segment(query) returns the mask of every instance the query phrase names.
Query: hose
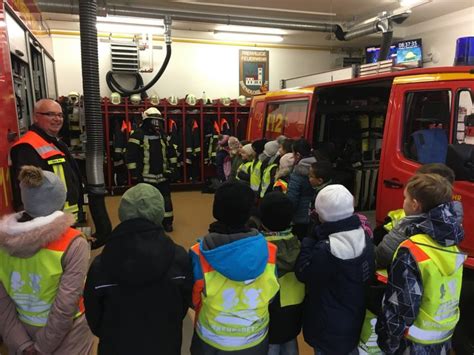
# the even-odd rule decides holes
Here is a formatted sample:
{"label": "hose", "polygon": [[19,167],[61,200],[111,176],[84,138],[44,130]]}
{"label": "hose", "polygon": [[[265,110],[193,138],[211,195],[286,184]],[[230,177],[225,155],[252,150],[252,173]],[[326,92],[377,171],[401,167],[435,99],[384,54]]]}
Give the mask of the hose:
{"label": "hose", "polygon": [[110,220],[106,210],[104,198],[106,193],[103,168],[104,162],[104,136],[102,120],[100,91],[99,83],[98,48],[96,23],[97,5],[97,0],[79,0],[81,55],[85,113],[87,141],[86,146],[86,165],[87,187],[89,199],[89,207],[96,231],[94,236],[97,240],[95,247],[103,245],[112,229]]}
{"label": "hose", "polygon": [[[129,96],[122,92],[116,87],[119,86],[119,85],[116,80],[113,76],[114,72],[110,71],[106,73],[106,81],[107,85],[112,92],[117,92],[122,96]],[[144,84],[143,78],[141,74],[139,73],[121,73],[121,75],[128,75],[132,76],[132,74],[135,78],[135,85],[133,90],[135,90],[143,88]],[[149,96],[148,95],[145,91],[141,93],[142,99],[143,99]]]}
{"label": "hose", "polygon": [[166,42],[166,56],[162,65],[160,69],[153,79],[149,83],[143,87],[132,90],[128,90],[124,88],[117,82],[113,76],[113,72],[109,71],[106,76],[106,80],[108,85],[111,90],[119,93],[124,96],[129,96],[134,94],[143,93],[149,89],[160,79],[167,67],[171,57],[171,43]]}

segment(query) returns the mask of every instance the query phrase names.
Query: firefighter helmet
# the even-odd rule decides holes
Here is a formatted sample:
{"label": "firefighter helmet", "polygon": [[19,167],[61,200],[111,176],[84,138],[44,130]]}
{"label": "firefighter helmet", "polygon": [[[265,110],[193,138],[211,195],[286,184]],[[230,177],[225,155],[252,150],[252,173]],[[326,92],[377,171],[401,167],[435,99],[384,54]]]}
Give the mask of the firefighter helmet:
{"label": "firefighter helmet", "polygon": [[169,104],[175,106],[178,104],[178,100],[177,96],[171,96],[167,99]]}
{"label": "firefighter helmet", "polygon": [[134,94],[130,96],[130,102],[135,105],[136,105],[140,104],[141,100],[141,95],[139,94]]}
{"label": "firefighter helmet", "polygon": [[159,105],[159,100],[160,102],[159,96],[155,94],[154,94],[150,96],[150,103],[155,106]]}
{"label": "firefighter helmet", "polygon": [[117,105],[121,103],[121,97],[119,93],[115,92],[113,92],[110,97],[111,101],[112,104]]}
{"label": "firefighter helmet", "polygon": [[70,93],[69,91],[68,98],[70,103],[74,104],[78,102],[80,97],[79,93],[75,92],[76,91],[71,91]]}
{"label": "firefighter helmet", "polygon": [[188,105],[192,106],[196,105],[197,100],[195,96],[196,95],[191,94],[187,94],[189,95],[186,95],[185,101]]}
{"label": "firefighter helmet", "polygon": [[244,106],[247,104],[247,99],[244,95],[240,95],[237,99],[237,100],[239,104],[239,105]]}
{"label": "firefighter helmet", "polygon": [[222,97],[220,100],[223,105],[225,106],[229,106],[231,103],[231,99],[228,97]]}
{"label": "firefighter helmet", "polygon": [[163,118],[160,111],[155,107],[150,107],[142,113],[142,117],[144,121],[145,119],[149,118],[152,118],[163,119]]}

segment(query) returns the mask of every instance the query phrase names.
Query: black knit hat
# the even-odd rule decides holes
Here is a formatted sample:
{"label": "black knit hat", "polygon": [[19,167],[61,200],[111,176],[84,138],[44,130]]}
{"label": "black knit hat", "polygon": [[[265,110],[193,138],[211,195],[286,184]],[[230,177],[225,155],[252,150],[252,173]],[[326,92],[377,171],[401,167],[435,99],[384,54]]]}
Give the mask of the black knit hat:
{"label": "black knit hat", "polygon": [[261,220],[264,226],[271,231],[283,231],[289,228],[293,217],[293,206],[291,200],[282,192],[275,191],[265,195],[260,205]]}
{"label": "black knit hat", "polygon": [[233,181],[231,182],[227,182],[222,185],[216,190],[213,205],[213,215],[215,219],[229,226],[242,226],[247,222],[250,216],[250,211],[254,203],[255,197],[254,193],[248,185],[240,181]]}
{"label": "black knit hat", "polygon": [[263,153],[265,144],[267,143],[267,140],[265,139],[261,139],[259,140],[253,141],[251,145],[254,150],[256,153],[257,157],[261,154]]}

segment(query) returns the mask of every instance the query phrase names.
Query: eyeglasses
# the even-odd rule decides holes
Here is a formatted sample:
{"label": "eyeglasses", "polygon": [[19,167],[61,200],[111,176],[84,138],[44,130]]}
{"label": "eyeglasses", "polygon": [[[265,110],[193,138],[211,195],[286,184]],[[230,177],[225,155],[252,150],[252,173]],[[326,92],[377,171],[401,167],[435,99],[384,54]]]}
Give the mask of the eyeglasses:
{"label": "eyeglasses", "polygon": [[59,118],[63,118],[63,114],[62,112],[58,113],[54,112],[36,112],[36,113],[41,115],[48,116],[50,118],[58,117]]}

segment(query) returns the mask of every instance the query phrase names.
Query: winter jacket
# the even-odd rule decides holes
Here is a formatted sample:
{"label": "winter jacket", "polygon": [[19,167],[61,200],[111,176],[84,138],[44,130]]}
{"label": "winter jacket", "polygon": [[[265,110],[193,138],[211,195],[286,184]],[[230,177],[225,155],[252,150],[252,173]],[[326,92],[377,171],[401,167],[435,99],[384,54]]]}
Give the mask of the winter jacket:
{"label": "winter jacket", "polygon": [[[395,257],[389,269],[388,282],[382,307],[382,311],[377,320],[376,329],[378,336],[378,346],[387,354],[402,354],[408,349],[410,354],[444,354],[449,353],[450,341],[438,344],[426,345],[414,343],[404,337],[406,329],[413,324],[418,315],[423,295],[423,286],[418,265],[409,250],[405,248],[400,248]],[[458,220],[454,203],[450,202],[436,207],[428,212],[423,220],[413,223],[406,227],[408,237],[418,234],[427,234],[436,242],[442,246],[448,246],[459,245],[464,236],[464,232]]]}
{"label": "winter jacket", "polygon": [[[407,233],[407,227],[420,223],[426,220],[427,216],[426,214],[420,214],[418,215],[406,216],[397,223],[383,238],[380,244],[375,249],[377,268],[386,268],[391,264],[395,252],[401,243],[410,237]],[[463,209],[462,204],[458,201],[453,201],[452,206],[455,210],[456,215],[456,219],[459,224],[462,224],[463,214]]]}
{"label": "winter jacket", "polygon": [[302,243],[301,252],[296,263],[296,277],[306,285],[307,293],[303,321],[303,331],[305,342],[325,353],[337,355],[347,354],[357,346],[366,310],[366,288],[374,272],[374,255],[372,242],[365,233],[357,216],[354,215],[341,221],[324,223],[317,227],[313,236],[305,238]]}
{"label": "winter jacket", "polygon": [[100,340],[98,353],[102,355],[139,354],[181,354],[182,322],[190,305],[192,284],[190,263],[185,250],[173,242],[164,232],[162,227],[144,219],[139,218],[124,221],[114,229],[100,256],[96,257],[89,271],[84,294],[87,320],[92,331]]}
{"label": "winter jacket", "polygon": [[311,202],[314,198],[314,190],[309,181],[309,172],[311,164],[315,163],[316,159],[313,157],[306,157],[308,158],[301,159],[295,166],[290,176],[287,196],[292,202],[294,206],[294,211],[293,224],[308,224],[310,221],[309,214],[309,210]]}
{"label": "winter jacket", "polygon": [[[64,169],[64,178],[66,182],[67,196],[67,200],[70,206],[78,204],[81,209],[83,196],[82,183],[80,171],[66,144],[57,138],[50,136],[39,127],[32,125],[30,130],[36,133],[46,141],[59,149],[64,155],[66,163],[62,165]],[[40,168],[44,170],[54,172],[53,165],[48,164],[47,160],[43,160],[31,145],[21,143],[11,148],[10,155],[12,166],[11,177],[13,197],[13,205],[16,211],[20,211],[22,207],[18,176],[22,166],[27,165],[32,165]]]}
{"label": "winter jacket", "polygon": [[[219,222],[216,222],[210,225],[209,234],[202,239],[199,247],[203,256],[212,268],[228,279],[241,282],[258,278],[265,270],[268,259],[267,243],[262,235],[256,230],[244,227],[238,228],[231,228]],[[202,303],[202,292],[204,292],[204,275],[198,255],[191,248],[190,253],[193,269],[193,278],[194,282],[193,293],[193,303],[196,313],[199,313]],[[259,344],[251,348],[240,350],[238,354],[254,354],[253,349],[259,347]]]}
{"label": "winter jacket", "polygon": [[[63,272],[56,296],[49,312],[47,323],[44,327],[38,327],[27,324],[19,320],[15,303],[6,292],[4,285],[0,281],[0,334],[9,350],[9,354],[22,354],[25,349],[32,345],[42,354],[66,355],[77,354],[92,354],[93,338],[85,319],[84,315],[75,318],[78,309],[78,305],[82,292],[89,261],[90,251],[86,238],[78,237],[72,241],[62,257],[61,262]],[[17,222],[23,213],[11,214],[3,217],[0,223],[0,245],[11,257],[27,259],[33,256],[44,246],[61,238],[63,234],[74,222],[74,216],[57,211],[48,216],[36,218],[26,222]]]}
{"label": "winter jacket", "polygon": [[[282,307],[281,304],[280,291],[272,302],[269,307],[270,314],[269,341],[270,344],[283,344],[297,337],[301,330],[303,312],[303,298],[299,304]],[[296,261],[300,251],[300,243],[297,237],[291,233],[290,229],[282,232],[263,232],[266,240],[276,245],[278,249],[277,254],[277,271],[279,279],[289,273],[294,273]],[[285,286],[280,285],[281,289]]]}

